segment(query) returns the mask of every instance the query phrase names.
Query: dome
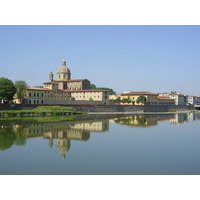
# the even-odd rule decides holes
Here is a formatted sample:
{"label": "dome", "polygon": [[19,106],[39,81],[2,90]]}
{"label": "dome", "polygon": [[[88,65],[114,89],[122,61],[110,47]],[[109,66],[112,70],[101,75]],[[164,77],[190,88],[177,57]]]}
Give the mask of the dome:
{"label": "dome", "polygon": [[70,73],[70,71],[68,67],[66,66],[66,62],[64,59],[62,62],[62,66],[58,69],[58,73],[62,72],[61,73],[63,72],[64,73]]}
{"label": "dome", "polygon": [[70,73],[70,71],[68,67],[66,66],[61,66],[58,70],[58,72]]}

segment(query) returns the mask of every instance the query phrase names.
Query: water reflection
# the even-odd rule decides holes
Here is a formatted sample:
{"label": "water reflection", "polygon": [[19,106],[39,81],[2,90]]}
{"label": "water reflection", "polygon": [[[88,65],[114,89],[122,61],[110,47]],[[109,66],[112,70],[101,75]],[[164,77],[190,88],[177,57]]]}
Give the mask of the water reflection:
{"label": "water reflection", "polygon": [[40,137],[47,140],[47,145],[51,148],[55,145],[60,153],[62,158],[64,159],[71,146],[71,140],[84,141],[88,141],[90,138],[90,132],[103,132],[109,130],[109,122],[117,123],[123,125],[134,127],[149,127],[156,126],[160,121],[164,121],[166,120],[173,124],[179,125],[185,122],[196,120],[200,120],[200,113],[189,113],[185,114],[181,114],[145,115],[115,116],[103,117],[95,116],[95,120],[92,116],[85,116],[81,119],[71,121],[41,122],[37,122],[33,120],[18,120],[12,121],[6,120],[0,120],[0,150],[2,151],[10,148],[14,145],[18,146],[22,146],[26,144],[27,140],[36,138]]}
{"label": "water reflection", "polygon": [[136,127],[151,127],[157,125],[159,121],[164,121],[166,120],[173,124],[178,125],[179,125],[182,123],[186,122],[200,119],[200,113],[184,113],[186,114],[180,113],[176,113],[178,114],[171,114],[155,115],[157,114],[149,115],[139,115],[127,116],[119,118],[110,119],[110,122],[118,123],[118,124]]}
{"label": "water reflection", "polygon": [[27,139],[32,139],[36,138],[41,137],[48,140],[48,144],[51,149],[54,144],[54,138],[56,141],[56,146],[58,151],[60,152],[63,159],[66,158],[66,154],[69,150],[71,145],[69,140],[74,140],[85,141],[89,140],[90,136],[90,132],[103,132],[109,130],[109,119],[102,119],[100,120],[74,121],[47,122],[43,123],[31,122],[25,123],[27,122],[21,122],[23,123],[13,121],[5,123],[0,123],[0,150],[5,150],[11,148],[13,144],[20,146],[21,145],[25,145]]}

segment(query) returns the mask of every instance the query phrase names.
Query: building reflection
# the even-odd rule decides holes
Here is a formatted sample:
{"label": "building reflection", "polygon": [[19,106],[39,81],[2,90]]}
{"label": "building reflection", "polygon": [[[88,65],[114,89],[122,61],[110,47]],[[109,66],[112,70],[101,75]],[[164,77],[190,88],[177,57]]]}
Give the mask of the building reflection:
{"label": "building reflection", "polygon": [[61,154],[63,159],[66,158],[66,154],[69,150],[71,145],[70,140],[86,141],[90,139],[90,132],[101,132],[109,130],[109,119],[105,119],[103,120],[96,121],[92,120],[81,122],[77,122],[73,121],[69,122],[58,122],[46,123],[28,124],[27,131],[27,138],[43,137],[43,138],[48,140],[48,144],[51,149],[54,144],[54,140],[56,140],[56,145],[57,149]]}
{"label": "building reflection", "polygon": [[184,114],[180,113],[176,113],[175,115],[174,113],[174,118],[170,119],[169,122],[176,125],[179,125],[183,123],[196,120],[200,119],[200,113],[186,113]]}
{"label": "building reflection", "polygon": [[137,127],[141,127],[146,128],[151,127],[157,125],[158,121],[162,121],[169,120],[174,118],[174,114],[159,115],[155,115],[156,114],[152,115],[139,115],[129,116],[125,117],[117,118],[110,120],[110,122],[118,123],[118,124],[130,126]]}
{"label": "building reflection", "polygon": [[109,130],[109,122],[117,123],[123,125],[134,127],[141,127],[146,128],[150,127],[155,126],[161,121],[168,121],[173,124],[179,125],[186,122],[200,119],[200,113],[194,113],[180,114],[176,114],[166,114],[138,115],[122,116],[118,117],[112,116],[109,118],[96,118],[94,119],[91,117],[87,119],[79,119],[75,121],[67,121],[45,122],[37,122],[34,120],[30,121],[30,120],[15,121],[3,120],[0,121],[0,150],[5,150],[11,148],[13,144],[20,146],[25,145],[27,140],[37,138],[43,138],[47,140],[47,144],[49,148],[56,147],[60,153],[62,158],[64,159],[69,151],[71,147],[71,140],[82,141],[88,141],[90,138],[90,133],[93,132],[99,133],[104,132]]}
{"label": "building reflection", "polygon": [[131,126],[136,127],[151,127],[157,125],[159,121],[166,121],[166,120],[173,124],[178,125],[179,125],[182,123],[200,119],[200,113],[177,113],[175,114],[161,114],[155,115],[157,114],[151,115],[139,115],[127,116],[118,118],[110,119],[110,122],[117,123],[123,125]]}
{"label": "building reflection", "polygon": [[56,145],[57,149],[61,154],[62,159],[66,158],[66,154],[69,150],[71,145],[70,140],[86,141],[90,139],[90,132],[101,132],[108,131],[109,129],[109,120],[107,119],[103,119],[101,120],[90,120],[82,122],[78,121],[64,122],[57,122],[39,123],[17,124],[13,125],[13,131],[17,133],[20,129],[26,137],[26,139],[31,139],[41,137],[48,140],[48,144],[50,148],[52,148],[56,139]]}

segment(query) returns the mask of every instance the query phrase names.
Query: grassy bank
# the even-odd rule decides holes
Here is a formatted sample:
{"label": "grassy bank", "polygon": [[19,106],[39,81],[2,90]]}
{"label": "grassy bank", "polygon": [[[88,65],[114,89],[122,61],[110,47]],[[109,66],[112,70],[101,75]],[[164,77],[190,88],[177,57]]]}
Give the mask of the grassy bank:
{"label": "grassy bank", "polygon": [[77,111],[72,107],[68,106],[39,106],[31,110],[12,110],[0,111],[0,116],[3,117],[15,117],[32,116],[48,116],[65,115],[69,115],[84,114],[83,112]]}

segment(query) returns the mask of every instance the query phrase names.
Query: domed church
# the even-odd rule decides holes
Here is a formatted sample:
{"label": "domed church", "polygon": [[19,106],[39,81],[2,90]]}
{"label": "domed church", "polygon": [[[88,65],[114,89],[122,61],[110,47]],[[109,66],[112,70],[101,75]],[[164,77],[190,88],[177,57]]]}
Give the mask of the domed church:
{"label": "domed church", "polygon": [[90,89],[90,81],[86,79],[81,79],[71,80],[71,74],[70,70],[67,66],[65,60],[63,60],[62,65],[58,68],[56,80],[54,80],[54,75],[51,71],[48,76],[49,79],[48,82],[43,83],[44,87],[43,88],[35,87],[27,87],[27,93],[28,91],[27,99],[27,103],[30,104],[108,104],[109,102],[109,92],[105,90],[97,90]]}

